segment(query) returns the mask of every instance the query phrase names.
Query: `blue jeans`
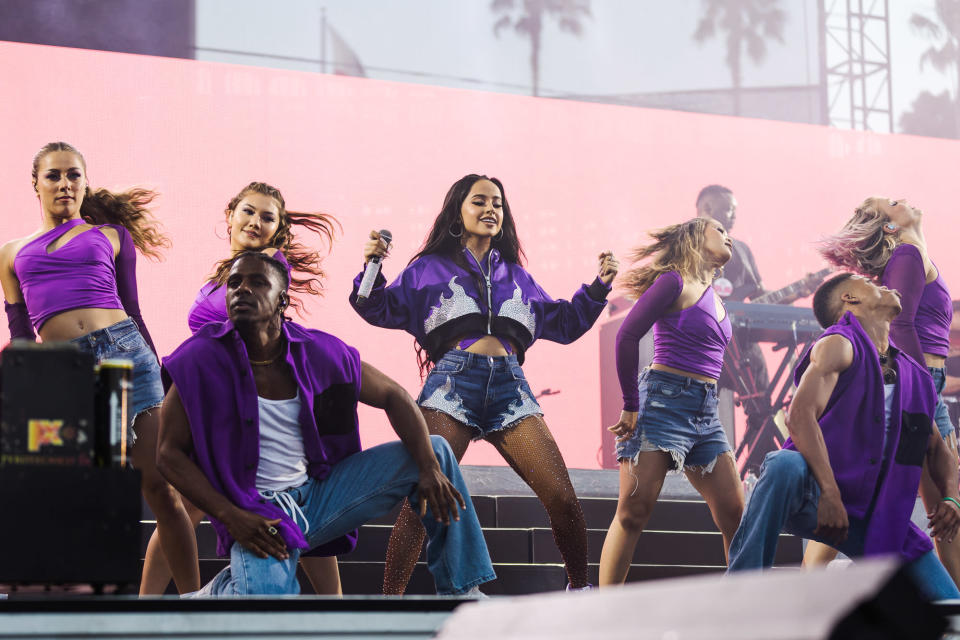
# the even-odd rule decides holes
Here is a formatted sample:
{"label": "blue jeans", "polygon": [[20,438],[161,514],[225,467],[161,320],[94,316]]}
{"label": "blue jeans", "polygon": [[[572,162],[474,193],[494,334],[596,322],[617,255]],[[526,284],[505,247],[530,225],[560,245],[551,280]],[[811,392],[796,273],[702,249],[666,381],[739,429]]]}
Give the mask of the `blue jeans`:
{"label": "blue jeans", "polygon": [[954,433],[954,427],[950,420],[949,411],[943,399],[942,394],[946,381],[946,367],[938,368],[929,367],[928,369],[932,375],[937,393],[937,404],[935,408],[934,420],[944,440],[952,433]]}
{"label": "blue jeans", "polygon": [[533,415],[542,416],[543,412],[527,382],[516,355],[500,356],[490,356],[452,349],[439,360],[428,375],[417,401],[419,406],[439,411],[474,429],[473,439],[483,439],[493,432],[508,428]]}
{"label": "blue jeans", "polygon": [[638,380],[640,408],[635,429],[628,439],[616,442],[616,456],[618,460],[637,460],[641,451],[664,451],[671,455],[673,469],[696,469],[705,474],[711,471],[719,456],[731,450],[718,415],[718,397],[716,385],[673,373],[647,368],[640,375]]}
{"label": "blue jeans", "polygon": [[[416,489],[420,471],[401,442],[390,442],[356,453],[333,466],[328,477],[322,480],[311,479],[302,485],[286,492],[299,506],[305,519],[293,518],[303,530],[311,548],[339,537],[372,519],[388,512],[403,499],[417,500]],[[467,510],[460,510],[460,521],[451,520],[449,527],[436,522],[429,510],[423,520],[428,536],[427,561],[439,594],[460,594],[495,577],[480,526],[456,460],[447,442],[441,436],[429,436],[442,470],[466,501]],[[289,559],[260,558],[237,542],[231,547],[231,564],[195,595],[204,596],[283,594],[296,595],[301,590],[295,575],[300,549],[288,549]]]}
{"label": "blue jeans", "polygon": [[82,351],[92,354],[98,363],[105,359],[125,359],[133,362],[132,386],[129,399],[130,404],[128,438],[129,444],[133,445],[136,435],[133,428],[136,417],[147,410],[161,406],[164,397],[159,364],[156,356],[144,340],[135,322],[130,317],[109,326],[70,340],[74,344]]}
{"label": "blue jeans", "polygon": [[[837,544],[815,535],[820,488],[802,455],[794,450],[780,450],[767,455],[761,468],[761,472],[738,529],[730,545],[728,572],[772,567],[780,533],[784,532],[815,540],[834,547],[851,558],[862,556],[864,543],[869,520],[850,517],[848,535],[843,543]],[[929,551],[907,565],[907,569],[919,587],[932,600],[960,598],[960,592],[933,551]]]}

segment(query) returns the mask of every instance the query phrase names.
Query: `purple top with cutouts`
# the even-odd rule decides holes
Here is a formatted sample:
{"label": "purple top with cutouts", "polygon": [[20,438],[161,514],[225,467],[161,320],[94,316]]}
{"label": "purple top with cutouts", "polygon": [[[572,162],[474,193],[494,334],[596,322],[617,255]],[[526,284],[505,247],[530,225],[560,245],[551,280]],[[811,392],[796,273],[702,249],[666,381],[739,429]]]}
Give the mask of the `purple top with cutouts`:
{"label": "purple top with cutouts", "polygon": [[639,393],[637,383],[639,364],[639,341],[653,325],[655,350],[653,362],[711,378],[718,378],[721,372],[725,348],[732,335],[731,323],[724,310],[723,319],[718,321],[717,315],[723,308],[711,287],[707,287],[700,299],[693,305],[679,311],[667,312],[683,291],[683,279],[677,271],[662,273],[639,298],[624,321],[617,335],[616,344],[617,371],[624,400],[624,411],[639,411]]}
{"label": "purple top with cutouts", "polygon": [[[155,352],[152,342],[141,317],[136,284],[136,249],[129,232],[121,225],[101,225],[79,233],[54,251],[47,249],[61,237],[75,227],[88,222],[78,218],[69,221],[46,232],[24,245],[14,258],[14,271],[19,281],[30,320],[38,331],[50,318],[68,310],[83,308],[108,309],[123,309],[134,320],[145,340]],[[113,245],[100,229],[105,226],[114,229],[119,237],[120,249],[115,258]]]}

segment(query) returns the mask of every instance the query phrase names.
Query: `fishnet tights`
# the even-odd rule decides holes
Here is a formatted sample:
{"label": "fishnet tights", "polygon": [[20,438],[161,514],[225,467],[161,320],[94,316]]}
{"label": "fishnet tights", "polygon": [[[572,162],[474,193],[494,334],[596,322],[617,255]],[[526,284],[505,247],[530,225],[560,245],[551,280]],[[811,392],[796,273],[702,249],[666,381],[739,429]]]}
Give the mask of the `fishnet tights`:
{"label": "fishnet tights", "polygon": [[[587,541],[585,520],[560,451],[542,418],[532,415],[511,428],[491,433],[487,439],[500,453],[505,460],[536,494],[545,508],[550,519],[555,541],[565,562],[569,583],[576,589],[587,585]],[[404,593],[422,548],[426,530],[406,499],[388,542],[383,588],[386,595],[399,595]],[[422,409],[430,433],[447,439],[459,463],[469,445],[475,430],[442,413],[427,409]]]}

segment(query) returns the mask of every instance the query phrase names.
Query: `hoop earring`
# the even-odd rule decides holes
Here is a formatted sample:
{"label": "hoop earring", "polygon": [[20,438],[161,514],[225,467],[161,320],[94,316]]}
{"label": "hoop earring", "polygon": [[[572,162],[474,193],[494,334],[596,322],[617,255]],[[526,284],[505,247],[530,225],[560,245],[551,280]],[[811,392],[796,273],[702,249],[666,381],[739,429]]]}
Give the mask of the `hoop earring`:
{"label": "hoop earring", "polygon": [[463,234],[463,228],[461,223],[459,226],[457,233],[454,233],[454,224],[451,224],[448,228],[448,233],[451,237],[456,238],[460,238]]}
{"label": "hoop earring", "polygon": [[499,233],[492,238],[492,241],[498,241],[502,239],[503,237],[503,228],[501,225],[501,230],[500,228]]}

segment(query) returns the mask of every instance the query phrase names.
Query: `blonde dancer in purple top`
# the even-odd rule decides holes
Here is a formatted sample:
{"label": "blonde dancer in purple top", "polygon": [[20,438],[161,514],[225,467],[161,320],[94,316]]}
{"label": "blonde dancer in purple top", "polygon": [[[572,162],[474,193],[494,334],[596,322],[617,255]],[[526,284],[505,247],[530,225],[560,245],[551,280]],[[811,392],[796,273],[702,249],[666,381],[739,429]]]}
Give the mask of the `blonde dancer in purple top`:
{"label": "blonde dancer in purple top", "polygon": [[[938,395],[935,423],[955,460],[957,457],[957,437],[941,395],[945,379],[945,362],[949,346],[949,331],[953,312],[950,293],[938,268],[929,255],[922,225],[924,215],[921,209],[912,206],[903,198],[870,197],[864,200],[840,231],[822,241],[820,251],[827,260],[836,265],[874,279],[900,294],[902,311],[890,325],[890,341],[931,373]],[[960,586],[960,543],[934,540],[938,555],[955,582]],[[942,497],[926,468],[921,478],[920,493],[927,511],[935,510]],[[804,564],[813,565],[827,563],[836,556],[836,550],[819,543],[808,543]]]}
{"label": "blonde dancer in purple top", "polygon": [[[264,182],[251,182],[230,200],[224,211],[230,252],[228,256],[215,265],[213,275],[201,288],[188,314],[188,325],[194,335],[207,323],[225,321],[227,317],[224,280],[232,258],[241,252],[251,250],[271,255],[286,266],[291,278],[290,291],[295,294],[319,295],[322,290],[321,256],[318,251],[299,242],[294,235],[295,229],[306,229],[320,236],[323,245],[329,248],[337,221],[332,217],[322,213],[288,211],[280,190]],[[344,541],[337,545],[325,545],[316,551],[317,555],[301,558],[303,567],[317,594],[336,595],[341,593],[336,554],[352,551],[356,538],[348,544]],[[148,546],[141,588],[142,593],[163,594],[169,582],[171,573],[163,563],[154,561],[160,557],[155,533]],[[204,514],[187,502],[187,508],[194,527],[198,525]],[[300,301],[295,296],[290,299],[294,308],[300,307]]]}
{"label": "blonde dancer in purple top", "polygon": [[[634,252],[635,261],[653,256],[653,261],[627,271],[620,286],[639,296],[617,335],[616,352],[617,370],[624,401],[621,419],[609,429],[617,436],[617,458],[620,463],[620,488],[617,510],[604,542],[599,573],[601,587],[625,582],[637,542],[651,514],[668,470],[682,471],[706,501],[721,532],[726,553],[743,514],[744,498],[731,450],[717,412],[717,382],[723,362],[724,349],[731,337],[731,323],[711,284],[717,271],[730,259],[732,243],[722,225],[716,221],[699,218],[651,232],[653,243]],[[638,342],[652,327],[656,333],[654,363],[638,376]]]}
{"label": "blonde dancer in purple top", "polygon": [[120,357],[134,361],[132,411],[133,463],[142,473],[142,494],[156,516],[161,545],[180,592],[196,590],[200,585],[195,538],[180,498],[156,470],[156,447],[160,405],[163,398],[158,359],[140,313],[136,282],[136,249],[146,256],[159,257],[159,249],[170,243],[159,231],[147,207],[156,194],[139,188],[119,193],[89,187],[85,160],[78,150],[63,141],[45,145],[33,159],[32,181],[41,209],[41,228],[29,236],[9,242],[0,249],[0,270],[11,337],[35,340],[34,328],[43,342],[71,341],[82,350],[93,353],[97,359]]}

